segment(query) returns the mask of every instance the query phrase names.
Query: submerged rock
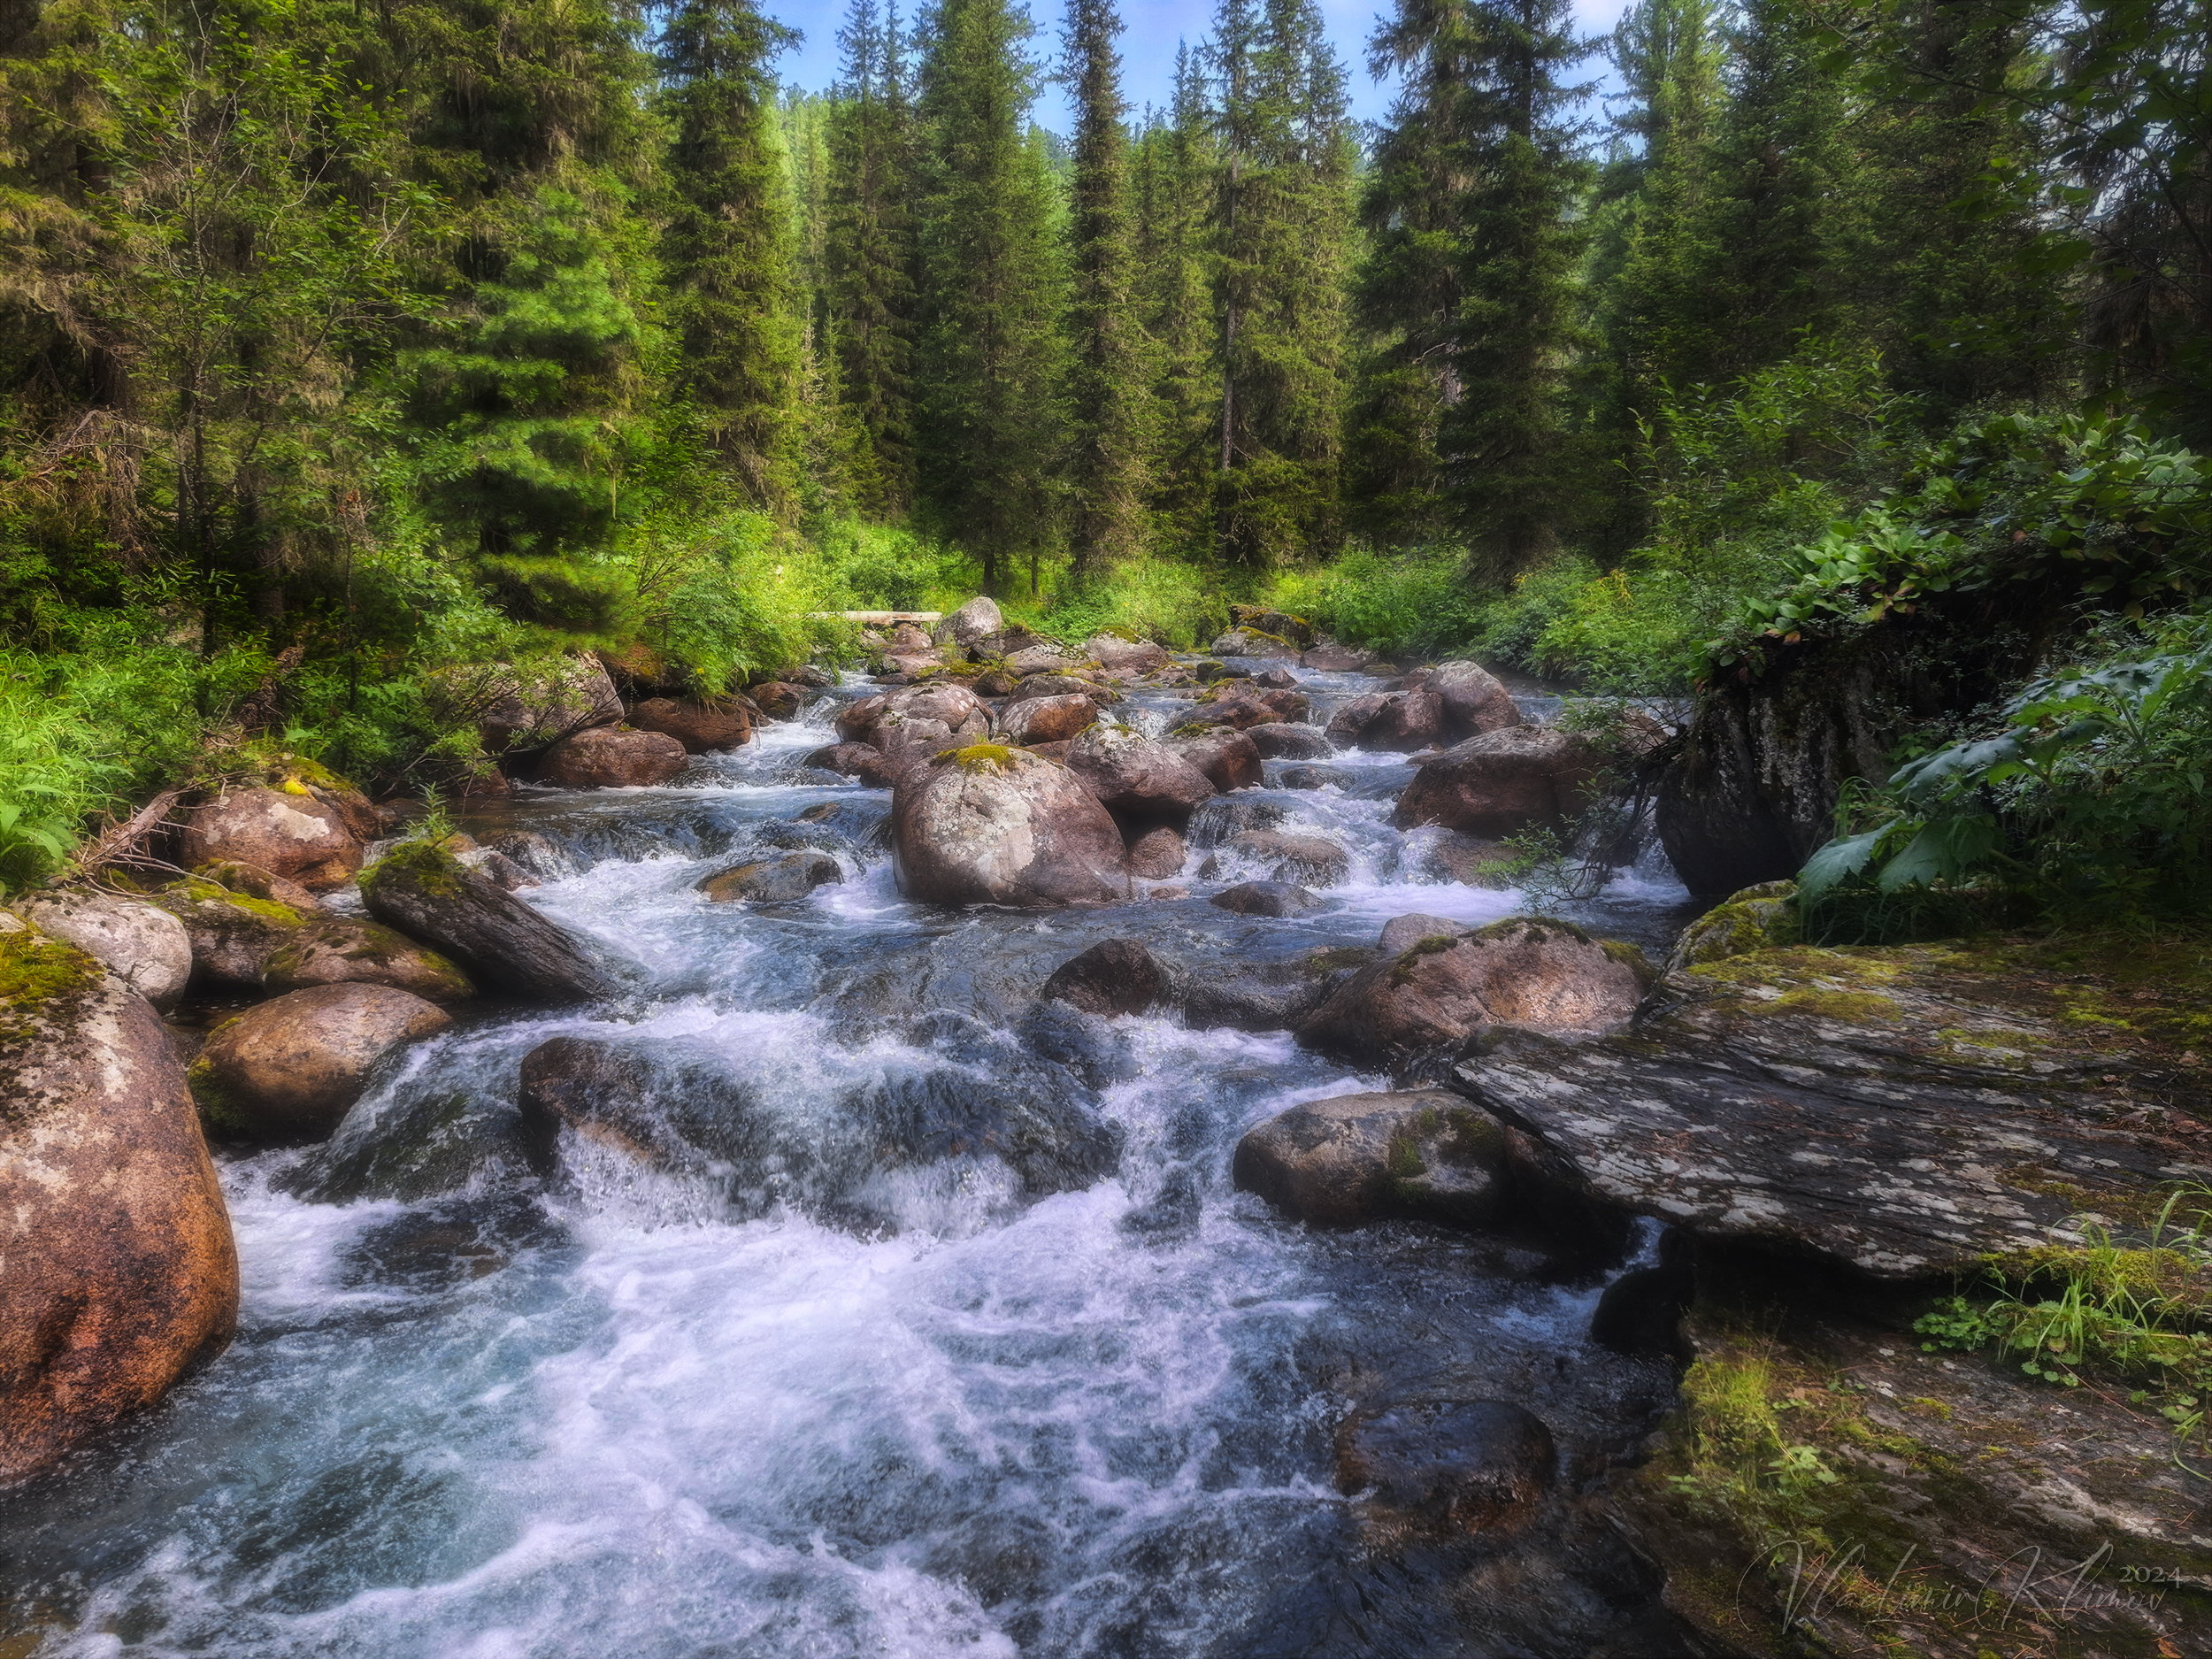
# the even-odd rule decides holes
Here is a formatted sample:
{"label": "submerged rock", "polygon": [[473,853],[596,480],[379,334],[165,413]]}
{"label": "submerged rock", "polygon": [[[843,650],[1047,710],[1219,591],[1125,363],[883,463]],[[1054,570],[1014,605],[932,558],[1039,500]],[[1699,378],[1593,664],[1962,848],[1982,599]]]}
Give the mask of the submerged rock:
{"label": "submerged rock", "polygon": [[319,1139],[333,1132],[364,1092],[372,1071],[388,1054],[447,1027],[451,1017],[420,997],[381,985],[337,984],[292,992],[260,1004],[216,1027],[190,1069],[191,1087],[212,1123],[259,1139]]}
{"label": "submerged rock", "polygon": [[1357,1225],[1400,1216],[1478,1227],[1493,1220],[1500,1210],[1507,1133],[1496,1120],[1447,1090],[1348,1094],[1294,1107],[1248,1131],[1236,1148],[1232,1177],[1238,1189],[1255,1193],[1293,1219],[1329,1226]]}
{"label": "submerged rock", "polygon": [[1018,749],[986,744],[950,752],[902,772],[894,791],[895,861],[901,891],[910,899],[940,904],[996,903],[1032,909],[1077,902],[1105,902],[1123,895],[1125,883],[1122,835],[1110,815],[1066,768]]}
{"label": "submerged rock", "polygon": [[1553,1436],[1543,1421],[1519,1405],[1499,1401],[1445,1399],[1387,1405],[1355,1414],[1343,1424],[1335,1439],[1338,1489],[1362,1500],[1363,1520],[1386,1532],[1409,1532],[1437,1537],[1509,1530],[1532,1519],[1555,1485],[1559,1454]]}
{"label": "submerged rock", "polygon": [[842,870],[835,857],[819,851],[795,851],[778,859],[747,862],[710,875],[695,885],[712,902],[788,902],[806,898],[818,886],[842,882]]}
{"label": "submerged rock", "polygon": [[371,915],[413,938],[427,941],[449,956],[485,987],[531,1000],[553,1002],[592,999],[612,994],[614,983],[565,929],[437,848],[421,842],[398,847],[364,873],[361,891]]}
{"label": "submerged rock", "polygon": [[1060,999],[1086,1012],[1104,1016],[1140,1013],[1172,1000],[1179,987],[1180,975],[1139,941],[1110,938],[1095,944],[1057,967],[1039,993],[1041,997]]}
{"label": "submerged rock", "polygon": [[0,915],[0,1486],[32,1477],[160,1399],[188,1370],[227,1344],[235,1325],[241,1284],[229,1218],[182,1071],[151,1005],[110,978],[87,953]]}

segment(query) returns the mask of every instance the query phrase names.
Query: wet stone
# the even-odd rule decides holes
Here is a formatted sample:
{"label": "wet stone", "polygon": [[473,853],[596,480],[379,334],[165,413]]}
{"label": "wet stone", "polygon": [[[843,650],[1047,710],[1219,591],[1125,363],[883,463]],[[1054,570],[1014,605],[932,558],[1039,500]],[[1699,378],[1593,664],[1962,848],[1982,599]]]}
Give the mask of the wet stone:
{"label": "wet stone", "polygon": [[1447,1399],[1395,1404],[1356,1414],[1340,1429],[1336,1441],[1338,1487],[1360,1499],[1364,1518],[1371,1526],[1440,1535],[1507,1530],[1527,1523],[1555,1485],[1558,1453],[1552,1433],[1541,1420],[1521,1406],[1500,1401]]}
{"label": "wet stone", "polygon": [[1277,918],[1292,918],[1308,914],[1322,907],[1323,900],[1302,887],[1281,881],[1255,881],[1238,884],[1211,896],[1210,902],[1218,907],[1242,915]]}

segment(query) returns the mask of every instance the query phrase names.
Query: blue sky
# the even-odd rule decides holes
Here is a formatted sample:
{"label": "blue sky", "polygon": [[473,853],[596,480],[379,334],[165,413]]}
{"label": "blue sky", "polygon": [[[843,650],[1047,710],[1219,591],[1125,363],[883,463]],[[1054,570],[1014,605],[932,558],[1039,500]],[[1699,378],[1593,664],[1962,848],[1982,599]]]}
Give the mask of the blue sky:
{"label": "blue sky", "polygon": [[[1133,108],[1166,104],[1171,95],[1174,57],[1179,38],[1198,42],[1212,12],[1211,0],[1120,0],[1125,31],[1121,38],[1125,92]],[[781,59],[780,79],[810,90],[823,89],[834,79],[837,66],[836,35],[847,0],[764,0],[769,13],[805,34],[804,44]],[[1353,113],[1363,119],[1379,119],[1386,110],[1391,88],[1375,84],[1364,67],[1365,43],[1379,8],[1379,0],[1318,0],[1334,44],[1348,67]],[[1577,0],[1577,18],[1591,35],[1610,31],[1624,0]],[[1031,0],[1032,13],[1039,26],[1038,45],[1047,55],[1058,51],[1060,0]],[[1035,115],[1044,125],[1064,133],[1070,126],[1064,101],[1056,87],[1048,87],[1040,100]],[[911,18],[914,0],[902,0],[902,12]],[[1603,66],[1594,64],[1583,73],[1595,76]]]}

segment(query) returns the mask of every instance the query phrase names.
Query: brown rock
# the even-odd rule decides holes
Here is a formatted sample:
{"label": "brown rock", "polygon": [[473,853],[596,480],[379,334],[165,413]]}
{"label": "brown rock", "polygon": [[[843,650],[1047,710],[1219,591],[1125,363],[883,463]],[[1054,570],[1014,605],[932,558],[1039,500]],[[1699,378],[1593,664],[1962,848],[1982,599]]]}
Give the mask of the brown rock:
{"label": "brown rock", "polygon": [[1307,1046],[1382,1061],[1464,1041],[1479,1028],[1508,1025],[1544,1032],[1598,1032],[1617,1029],[1632,1017],[1645,991],[1636,969],[1573,926],[1544,918],[1515,918],[1456,938],[1425,938],[1391,959],[1361,969],[1297,1028],[1298,1041]]}
{"label": "brown rock", "polygon": [[1500,1207],[1508,1142],[1504,1125],[1448,1090],[1346,1094],[1295,1107],[1252,1128],[1239,1141],[1233,1164],[1233,1181],[1239,1190],[1253,1192],[1293,1219],[1325,1226],[1352,1226],[1397,1216],[1479,1226],[1493,1221]]}
{"label": "brown rock", "polygon": [[536,781],[558,787],[649,787],[669,783],[682,772],[688,760],[684,744],[667,733],[598,726],[563,740],[546,753],[537,766]]}
{"label": "brown rock", "polygon": [[1168,739],[1166,746],[1205,776],[1220,794],[1258,786],[1264,780],[1260,756],[1251,739],[1242,732],[1224,730],[1204,735]]}
{"label": "brown rock", "polygon": [[[794,718],[802,711],[807,700],[805,687],[779,680],[764,680],[748,687],[748,695],[764,717],[772,720],[787,720]],[[935,653],[931,653],[927,666],[935,664]]]}
{"label": "brown rock", "polygon": [[1084,656],[1108,670],[1148,672],[1166,667],[1171,659],[1166,649],[1150,641],[1131,641],[1103,634],[1093,636],[1083,646]]}
{"label": "brown rock", "polygon": [[1507,688],[1490,672],[1472,661],[1455,660],[1440,664],[1425,681],[1425,687],[1440,697],[1444,711],[1444,734],[1447,741],[1461,741],[1470,737],[1524,724],[1524,718]]}
{"label": "brown rock", "polygon": [[1073,902],[1102,902],[1121,896],[1125,885],[1121,833],[1110,814],[1068,770],[1023,750],[995,744],[948,752],[902,771],[895,787],[893,815],[895,863],[902,893],[920,902],[956,904],[987,902],[1033,908]]}
{"label": "brown rock", "polygon": [[9,920],[0,940],[0,1486],[27,1479],[159,1400],[192,1365],[220,1351],[236,1325],[239,1268],[227,1211],[182,1071],[150,1004],[103,973],[90,956]]}
{"label": "brown rock", "polygon": [[631,710],[627,722],[638,730],[662,733],[675,738],[689,754],[733,749],[751,741],[750,716],[746,704],[729,697],[678,700],[662,697],[640,702]]}
{"label": "brown rock", "polygon": [[1430,747],[1441,740],[1445,728],[1445,704],[1440,695],[1425,687],[1370,694],[1340,708],[1325,730],[1333,743],[1373,750],[1409,753]]}
{"label": "brown rock", "polygon": [[1308,760],[1325,757],[1334,753],[1334,747],[1320,729],[1310,725],[1276,721],[1254,725],[1245,730],[1261,758]]}
{"label": "brown rock", "polygon": [[697,889],[715,902],[787,902],[805,898],[818,886],[842,882],[842,871],[836,858],[824,852],[801,849],[775,859],[751,861],[714,873],[696,883]]}
{"label": "brown rock", "polygon": [[1101,707],[1110,706],[1119,696],[1112,688],[1076,674],[1053,672],[1032,673],[1022,679],[1007,695],[1009,703],[1025,700],[1079,693],[1087,696]]}
{"label": "brown rock", "polygon": [[1069,768],[1100,803],[1110,810],[1141,821],[1181,825],[1199,804],[1217,793],[1213,783],[1176,748],[1145,738],[1132,727],[1102,721],[1087,728],[1071,742],[1065,761]]}
{"label": "brown rock", "polygon": [[1219,908],[1239,914],[1281,918],[1305,915],[1320,907],[1321,900],[1304,887],[1279,881],[1256,881],[1238,884],[1211,896],[1209,902]]}
{"label": "brown rock", "polygon": [[1040,994],[1044,998],[1058,998],[1086,1012],[1107,1017],[1139,1013],[1172,1000],[1177,986],[1176,972],[1138,941],[1109,938],[1061,964],[1047,980]]}
{"label": "brown rock", "polygon": [[1171,826],[1160,825],[1141,833],[1128,842],[1127,867],[1133,877],[1154,880],[1168,879],[1180,874],[1188,853],[1182,834]]}
{"label": "brown rock", "polygon": [[325,891],[346,885],[361,867],[365,849],[337,808],[314,798],[302,787],[298,794],[261,787],[231,789],[214,801],[195,808],[187,815],[180,840],[182,861],[188,867],[215,861],[238,861],[297,882],[313,891]]}
{"label": "brown rock", "polygon": [[895,767],[892,758],[871,744],[861,742],[841,742],[809,752],[803,764],[856,778],[869,787],[888,787],[893,781]]}
{"label": "brown rock", "polygon": [[191,1068],[192,1087],[213,1120],[258,1136],[286,1139],[327,1137],[362,1094],[373,1066],[392,1050],[447,1027],[451,1016],[421,998],[385,985],[328,984],[289,993],[255,1007],[215,1029]]}
{"label": "brown rock", "polygon": [[1554,728],[1520,726],[1471,738],[1422,765],[1399,800],[1392,822],[1401,829],[1432,823],[1488,840],[1500,840],[1537,828],[1563,828],[1588,805],[1598,787],[1603,757],[1596,749],[1579,736]]}
{"label": "brown rock", "polygon": [[1098,715],[1098,706],[1087,696],[1077,694],[1010,702],[1002,719],[1002,733],[1008,741],[1021,744],[1069,741],[1095,722]]}

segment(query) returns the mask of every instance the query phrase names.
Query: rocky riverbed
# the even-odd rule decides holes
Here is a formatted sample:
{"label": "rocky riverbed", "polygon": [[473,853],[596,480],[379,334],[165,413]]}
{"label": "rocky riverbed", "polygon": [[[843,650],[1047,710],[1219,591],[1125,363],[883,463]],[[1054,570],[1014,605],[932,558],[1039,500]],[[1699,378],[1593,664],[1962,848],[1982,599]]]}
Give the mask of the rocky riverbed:
{"label": "rocky riverbed", "polygon": [[[2064,1245],[2099,1206],[2123,1225],[2148,1194],[2208,1175],[2187,971],[2120,992],[2110,964],[2067,975],[2025,945],[1831,953],[1789,946],[1755,901],[1677,943],[1693,905],[1654,851],[1557,916],[1529,919],[1494,839],[1574,810],[1609,763],[1552,723],[1559,699],[1462,665],[1402,678],[1254,618],[1201,661],[1103,637],[1078,657],[963,616],[937,638],[889,638],[880,679],[776,686],[717,707],[572,687],[512,714],[539,781],[465,806],[462,841],[372,846],[395,826],[310,777],[207,815],[204,869],[138,921],[144,995],[173,1002],[237,1241],[236,1340],[174,1341],[173,1392],[13,1488],[0,1530],[0,1640],[24,1653],[1615,1655],[1786,1651],[1793,1641],[1972,1655],[1998,1624],[1981,1594],[2020,1549],[2098,1555],[2084,1575],[2154,1586],[2001,1631],[2005,1653],[2188,1652],[2207,1561],[2202,1487],[2146,1413],[1919,1351],[1905,1329],[1947,1274],[1988,1253]],[[1906,1550],[1903,1596],[1863,1593],[1853,1567]],[[1793,1445],[1820,1469],[1774,1499]],[[62,916],[93,958],[129,954]]]}

